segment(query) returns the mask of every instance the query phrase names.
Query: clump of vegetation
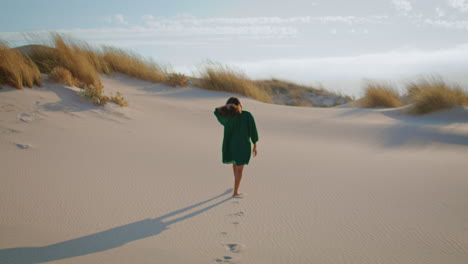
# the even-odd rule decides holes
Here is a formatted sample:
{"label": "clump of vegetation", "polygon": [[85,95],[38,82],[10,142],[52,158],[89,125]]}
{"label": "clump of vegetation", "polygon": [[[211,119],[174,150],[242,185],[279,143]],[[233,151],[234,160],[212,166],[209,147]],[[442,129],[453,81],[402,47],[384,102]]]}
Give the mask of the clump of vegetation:
{"label": "clump of vegetation", "polygon": [[272,103],[272,98],[269,93],[262,88],[256,85],[253,81],[249,79],[241,72],[220,64],[210,63],[202,68],[200,72],[201,76],[197,83],[200,88],[218,91],[222,91],[244,95],[263,102]]}
{"label": "clump of vegetation", "polygon": [[91,99],[94,104],[99,105],[103,105],[110,101],[115,102],[121,106],[129,105],[120,93],[115,96],[108,97],[104,95],[103,85],[101,84],[100,74],[110,74],[114,72],[121,72],[130,76],[146,80],[155,82],[163,80],[163,73],[160,67],[156,64],[143,59],[136,55],[122,50],[109,47],[103,48],[95,48],[84,42],[77,41],[52,32],[51,37],[53,47],[38,45],[30,45],[23,49],[24,53],[28,55],[32,62],[37,65],[41,72],[48,74],[51,80],[83,88],[82,95]]}
{"label": "clump of vegetation", "polygon": [[86,88],[85,88],[79,93],[83,96],[91,100],[95,105],[102,106],[106,104],[109,100],[109,97],[104,95],[103,90],[102,88],[88,87]]}
{"label": "clump of vegetation", "polygon": [[407,86],[408,93],[410,97],[410,101],[413,105],[411,112],[415,114],[424,114],[440,110],[453,108],[458,105],[468,105],[468,95],[458,84],[450,84],[446,82],[441,78],[435,77],[430,78],[422,78],[415,82],[411,82]]}
{"label": "clump of vegetation", "polygon": [[166,79],[167,73],[166,69],[162,66],[149,59],[146,59],[137,54],[117,48],[111,47],[104,47],[100,53],[101,59],[108,65],[110,72],[118,72],[123,73],[132,77],[151,82],[164,82]]}
{"label": "clump of vegetation", "polygon": [[179,73],[171,73],[167,75],[166,82],[165,80],[166,85],[173,87],[181,86],[182,87],[188,87],[190,81],[188,77],[183,74]]}
{"label": "clump of vegetation", "polygon": [[128,103],[120,92],[117,92],[115,96],[111,96],[109,97],[109,101],[114,103],[122,107],[124,107],[128,106]]}
{"label": "clump of vegetation", "polygon": [[363,107],[373,108],[380,107],[398,107],[402,106],[399,94],[390,84],[386,83],[368,82],[365,88],[365,96],[361,99],[360,104]]}
{"label": "clump of vegetation", "polygon": [[72,74],[79,82],[79,87],[88,88],[101,88],[102,86],[99,74],[97,70],[88,58],[87,54],[82,49],[79,42],[71,41],[66,42],[66,40],[60,34],[55,34],[54,39],[59,61],[61,66],[69,70]]}
{"label": "clump of vegetation", "polygon": [[31,88],[35,85],[41,86],[41,76],[38,67],[26,56],[20,51],[16,49],[10,49],[6,43],[0,42],[0,84],[9,85],[18,89],[23,89],[24,86]]}
{"label": "clump of vegetation", "polygon": [[75,81],[70,71],[62,67],[58,66],[59,67],[55,67],[48,75],[50,80],[54,82],[63,83],[70,86],[74,86],[75,85]]}

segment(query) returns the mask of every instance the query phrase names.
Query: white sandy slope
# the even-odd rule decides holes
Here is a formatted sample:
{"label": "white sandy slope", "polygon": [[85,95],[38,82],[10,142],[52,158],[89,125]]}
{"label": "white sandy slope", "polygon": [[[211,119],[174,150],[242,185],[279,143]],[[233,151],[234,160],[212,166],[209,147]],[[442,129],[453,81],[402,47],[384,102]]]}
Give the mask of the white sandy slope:
{"label": "white sandy slope", "polygon": [[230,94],[190,88],[172,88],[117,76],[103,79],[107,91],[121,91],[131,104],[125,109],[110,105],[103,108],[92,106],[72,90],[57,84],[47,84],[42,88],[20,90],[0,89],[0,263],[30,264],[35,263],[250,263],[254,264],[273,263],[399,263],[468,263],[468,110],[462,108],[421,117],[406,116],[399,110],[370,110],[351,108],[318,109],[270,105],[242,98],[244,107],[255,115],[260,137],[258,156],[246,167],[241,188],[247,195],[242,199],[230,199],[227,191],[233,182],[232,169],[221,163],[222,128],[212,113],[214,108],[224,103]]}

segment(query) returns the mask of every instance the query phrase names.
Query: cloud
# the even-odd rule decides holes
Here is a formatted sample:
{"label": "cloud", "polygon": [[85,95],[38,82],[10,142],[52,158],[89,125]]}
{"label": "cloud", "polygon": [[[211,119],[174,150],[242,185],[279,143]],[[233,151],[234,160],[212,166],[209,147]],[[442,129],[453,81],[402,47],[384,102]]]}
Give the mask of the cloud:
{"label": "cloud", "polygon": [[121,25],[127,25],[129,24],[124,15],[122,14],[114,14],[116,15],[108,16],[104,17],[103,20],[108,23],[110,24],[115,23]]}
{"label": "cloud", "polygon": [[142,20],[147,21],[153,20],[156,18],[154,16],[150,15],[143,15],[141,18]]}
{"label": "cloud", "polygon": [[457,9],[462,12],[468,12],[468,4],[466,0],[448,0],[448,2],[451,7],[455,9]]}
{"label": "cloud", "polygon": [[[205,18],[197,17],[187,14],[181,14],[171,17],[160,17],[149,14],[145,14],[140,17],[142,25],[138,26],[130,26],[126,17],[122,14],[116,14],[100,18],[106,22],[115,26],[113,27],[76,29],[63,29],[54,31],[70,34],[75,37],[86,40],[128,39],[151,38],[149,39],[171,40],[185,38],[188,42],[212,40],[216,42],[230,41],[234,39],[276,39],[295,38],[307,36],[303,31],[310,31],[312,27],[316,28],[322,28],[326,31],[340,28],[340,32],[346,32],[351,28],[360,29],[364,25],[389,23],[389,17],[384,15],[364,16],[304,16],[282,17],[211,17]],[[19,35],[15,36],[14,31],[10,34],[0,32],[1,37],[21,39]],[[343,30],[343,26],[351,27]]]}
{"label": "cloud", "polygon": [[128,22],[124,17],[122,14],[118,14],[114,15],[114,18],[116,22],[123,25],[127,25],[128,23]]}
{"label": "cloud", "polygon": [[408,15],[413,9],[412,5],[409,1],[405,0],[392,0],[392,4],[393,3],[395,7],[398,12],[404,15]]}
{"label": "cloud", "polygon": [[237,36],[253,38],[275,38],[294,37],[299,35],[304,28],[310,25],[321,26],[331,24],[355,25],[376,24],[386,23],[389,16],[368,16],[364,17],[360,16],[319,16],[315,17],[311,16],[281,17],[235,17],[231,18],[223,17],[202,18],[193,16],[187,14],[183,14],[172,17],[158,17],[148,14],[141,17],[148,31],[158,32],[164,34],[197,36],[212,35]]}
{"label": "cloud", "polygon": [[468,20],[453,20],[433,19],[424,19],[423,22],[427,25],[428,25],[449,29],[468,30]]}
{"label": "cloud", "polygon": [[221,17],[205,18],[200,18],[189,15],[180,15],[173,17],[155,17],[151,15],[145,15],[141,17],[146,22],[148,26],[155,27],[188,26],[223,26],[228,25],[247,26],[270,25],[300,25],[317,24],[342,23],[352,25],[352,24],[381,23],[389,18],[387,16],[377,15],[364,17],[356,16],[320,16],[316,17],[308,16],[301,16],[285,18],[281,17],[258,17],[226,18]]}
{"label": "cloud", "polygon": [[444,17],[446,14],[445,10],[441,9],[440,7],[436,7],[435,10],[436,13],[438,17]]}
{"label": "cloud", "polygon": [[468,66],[468,43],[447,49],[427,51],[417,50],[406,50],[392,51],[380,53],[364,54],[355,56],[291,59],[277,59],[248,62],[233,62],[229,63],[244,69],[247,74],[255,78],[267,78],[273,76],[304,81],[343,79],[382,78],[395,78],[411,76],[419,74],[448,73],[463,72]]}

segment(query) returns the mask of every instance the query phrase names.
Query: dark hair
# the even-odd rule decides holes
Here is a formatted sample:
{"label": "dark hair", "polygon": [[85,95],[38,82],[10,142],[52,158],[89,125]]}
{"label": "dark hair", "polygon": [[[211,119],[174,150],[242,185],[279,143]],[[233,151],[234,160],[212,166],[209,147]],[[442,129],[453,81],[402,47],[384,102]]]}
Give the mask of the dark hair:
{"label": "dark hair", "polygon": [[[233,117],[238,115],[242,113],[242,106],[239,99],[236,97],[232,97],[228,99],[225,106],[221,107],[219,110],[220,115],[226,117]],[[228,109],[227,105],[232,104]]]}
{"label": "dark hair", "polygon": [[234,104],[238,106],[240,106],[241,105],[240,100],[236,97],[231,97],[227,100],[226,104]]}

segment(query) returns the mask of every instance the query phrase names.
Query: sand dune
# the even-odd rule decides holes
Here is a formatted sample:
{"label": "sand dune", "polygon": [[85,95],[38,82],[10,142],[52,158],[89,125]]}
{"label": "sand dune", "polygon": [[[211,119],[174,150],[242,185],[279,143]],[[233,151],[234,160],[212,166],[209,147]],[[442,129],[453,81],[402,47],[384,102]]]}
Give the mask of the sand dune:
{"label": "sand dune", "polygon": [[5,88],[0,91],[0,263],[30,264],[35,263],[292,263],[468,263],[468,175],[467,171],[468,143],[468,108],[461,108],[420,117],[405,115],[404,109],[314,108],[293,107],[265,104],[241,97],[245,109],[254,114],[259,132],[259,154],[246,169],[241,189],[248,195],[241,199],[232,199],[229,194],[233,179],[231,167],[221,164],[222,129],[212,113],[214,108],[224,103],[230,94],[190,88],[172,88],[119,76],[102,78],[107,91],[123,93],[131,105],[126,109],[110,104],[103,108],[91,105],[71,88],[56,84],[46,84],[44,88],[18,90]]}

